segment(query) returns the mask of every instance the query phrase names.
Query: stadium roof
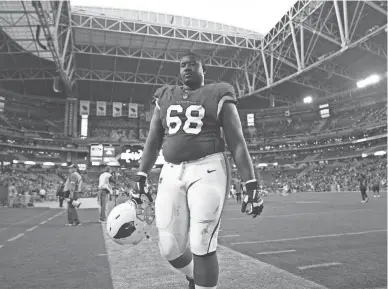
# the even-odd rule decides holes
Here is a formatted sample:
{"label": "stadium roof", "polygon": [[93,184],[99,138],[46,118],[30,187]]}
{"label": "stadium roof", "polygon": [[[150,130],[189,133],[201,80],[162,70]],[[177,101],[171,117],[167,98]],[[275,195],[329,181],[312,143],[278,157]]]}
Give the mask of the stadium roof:
{"label": "stadium roof", "polygon": [[[0,61],[5,64],[6,69],[0,69],[0,84],[5,88],[27,93],[48,95],[48,87],[52,96],[73,94],[82,99],[147,103],[155,90],[161,85],[179,83],[178,75],[179,71],[178,61],[181,55],[190,50],[203,55],[208,65],[207,82],[226,81],[234,84],[240,96],[248,100],[250,106],[269,107],[269,99],[273,96],[279,104],[293,102],[308,94],[314,96],[331,95],[356,86],[355,81],[372,73],[386,73],[387,49],[387,2],[380,1],[298,1],[267,35],[262,36],[254,32],[213,22],[172,15],[140,11],[85,7],[71,7],[68,1],[56,1],[14,2],[1,1],[0,6],[0,27],[2,31],[0,43]],[[59,88],[63,93],[57,94],[52,91],[54,75],[60,80]]]}

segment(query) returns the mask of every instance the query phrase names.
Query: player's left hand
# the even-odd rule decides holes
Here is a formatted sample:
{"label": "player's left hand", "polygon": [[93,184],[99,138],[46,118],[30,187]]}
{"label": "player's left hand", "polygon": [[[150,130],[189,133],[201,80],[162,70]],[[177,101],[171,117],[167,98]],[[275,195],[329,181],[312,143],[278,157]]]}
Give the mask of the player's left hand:
{"label": "player's left hand", "polygon": [[149,201],[152,202],[153,202],[152,196],[146,190],[146,181],[147,177],[141,174],[137,174],[135,178],[136,186],[132,195],[132,199],[138,204],[142,204],[141,195],[146,195]]}
{"label": "player's left hand", "polygon": [[242,205],[241,211],[247,214],[248,215],[252,215],[254,219],[255,218],[262,213],[264,207],[263,205],[264,201],[263,200],[260,196],[258,188],[259,188],[258,184],[256,180],[253,180],[251,181],[246,182],[246,195],[243,200]]}

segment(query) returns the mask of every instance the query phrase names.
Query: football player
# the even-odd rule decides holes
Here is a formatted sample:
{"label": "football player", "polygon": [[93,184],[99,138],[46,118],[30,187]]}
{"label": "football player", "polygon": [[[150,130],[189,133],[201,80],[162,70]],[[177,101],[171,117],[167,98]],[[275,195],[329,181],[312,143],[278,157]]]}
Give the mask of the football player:
{"label": "football player", "polygon": [[78,208],[81,203],[77,201],[78,198],[82,191],[83,184],[82,177],[80,173],[75,164],[69,164],[69,175],[65,183],[63,191],[64,191],[65,200],[69,203],[67,209],[69,226],[77,226],[81,225],[76,208]]}
{"label": "football player", "polygon": [[359,181],[359,186],[361,193],[362,199],[362,203],[364,203],[368,202],[369,199],[366,192],[367,191],[367,187],[368,183],[365,175],[364,174],[360,174]]}
{"label": "football player", "polygon": [[372,189],[374,196],[374,198],[380,198],[380,192],[379,194],[380,188],[380,182],[378,174],[374,179],[373,182]]}
{"label": "football player", "polygon": [[155,109],[150,124],[149,133],[145,144],[137,178],[137,191],[133,196],[135,201],[141,202],[140,197],[144,193],[147,175],[155,163],[161,148],[166,162],[160,174],[158,192],[155,204],[155,215],[159,238],[160,255],[175,268],[183,273],[189,282],[189,288],[217,288],[219,270],[216,252],[218,232],[221,216],[230,187],[230,170],[225,150],[224,133],[226,142],[241,176],[246,184],[247,194],[242,204],[242,212],[255,217],[263,211],[263,201],[257,192],[258,186],[253,166],[243,135],[241,124],[236,106],[237,101],[233,87],[226,83],[219,83],[204,85],[204,76],[207,68],[199,56],[193,53],[188,53],[180,60],[180,75],[184,84],[183,86],[167,85],[157,90],[154,96]]}

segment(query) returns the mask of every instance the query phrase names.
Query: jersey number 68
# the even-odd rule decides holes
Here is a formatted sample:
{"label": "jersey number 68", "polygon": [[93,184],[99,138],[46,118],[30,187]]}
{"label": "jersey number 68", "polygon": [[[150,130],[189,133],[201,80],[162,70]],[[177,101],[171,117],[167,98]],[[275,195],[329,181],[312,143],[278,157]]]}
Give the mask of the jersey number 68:
{"label": "jersey number 68", "polygon": [[[205,114],[205,109],[200,105],[191,105],[185,110],[185,115],[187,119],[183,124],[183,128],[182,128],[185,133],[192,134],[197,134],[201,131],[203,124],[202,120]],[[174,134],[178,132],[182,125],[182,120],[177,116],[171,116],[171,112],[175,110],[178,114],[183,112],[183,107],[180,105],[172,105],[167,109],[166,120],[166,124],[168,128],[168,135]],[[196,116],[193,116],[193,112],[196,112]],[[195,125],[195,127],[192,126]]]}

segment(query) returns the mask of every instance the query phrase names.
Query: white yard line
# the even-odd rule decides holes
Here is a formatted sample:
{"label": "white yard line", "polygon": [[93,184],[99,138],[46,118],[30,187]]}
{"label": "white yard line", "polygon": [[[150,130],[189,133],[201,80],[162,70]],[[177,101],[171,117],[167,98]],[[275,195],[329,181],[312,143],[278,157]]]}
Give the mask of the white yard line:
{"label": "white yard line", "polygon": [[23,233],[19,234],[14,237],[7,240],[7,242],[11,242],[16,240],[21,237],[25,235],[26,234]]}
{"label": "white yard line", "polygon": [[317,268],[328,267],[341,265],[343,263],[335,262],[329,262],[331,263],[326,263],[316,264],[304,266],[296,267],[300,270],[304,270],[308,269]]}
{"label": "white yard line", "polygon": [[[269,218],[285,218],[297,216],[313,215],[328,214],[334,214],[341,213],[352,212],[371,211],[375,209],[357,209],[355,210],[341,210],[331,211],[317,212],[305,213],[289,214],[281,215],[283,214],[277,215],[265,215],[265,212],[264,214],[259,216],[258,218],[262,219]],[[222,219],[225,220],[231,220],[246,219],[246,216],[241,216],[237,217],[232,217],[228,218],[228,217]]]}
{"label": "white yard line", "polygon": [[29,218],[21,221],[19,222],[14,223],[7,227],[3,228],[0,229],[0,233],[1,232],[10,228],[16,225],[24,224],[25,223],[29,221],[39,217],[45,214],[50,212],[51,211],[46,211],[44,212],[43,212],[39,214]]}
{"label": "white yard line", "polygon": [[387,232],[387,229],[383,229],[379,230],[375,230],[356,232],[343,233],[335,234],[320,235],[304,236],[291,238],[273,239],[271,240],[253,241],[238,242],[230,243],[232,245],[253,244],[271,243],[276,242],[295,241],[309,239],[329,238],[330,237],[350,236],[355,235],[361,235],[373,233],[383,232]]}
{"label": "white yard line", "polygon": [[291,249],[289,250],[270,251],[262,252],[257,253],[257,255],[271,255],[285,253],[296,252],[296,250]]}
{"label": "white yard line", "polygon": [[[25,233],[21,233],[9,239],[8,238],[7,242],[11,242],[16,240],[25,235]],[[51,217],[46,220],[41,222],[40,224],[44,224],[48,222],[47,221],[51,220],[60,215],[65,212],[63,211]],[[26,222],[39,216],[43,215],[43,213],[26,220],[22,221],[23,222],[16,223],[6,228],[4,228],[2,229],[6,229],[13,226],[17,224],[21,224]],[[25,230],[27,231],[24,232],[31,232],[38,228],[40,226],[38,225],[37,225]],[[4,247],[4,245],[1,245],[0,248]],[[48,212],[43,212],[46,213]]]}
{"label": "white yard line", "polygon": [[37,227],[38,229],[38,226],[34,226],[30,228],[25,231],[30,232],[36,229]]}

